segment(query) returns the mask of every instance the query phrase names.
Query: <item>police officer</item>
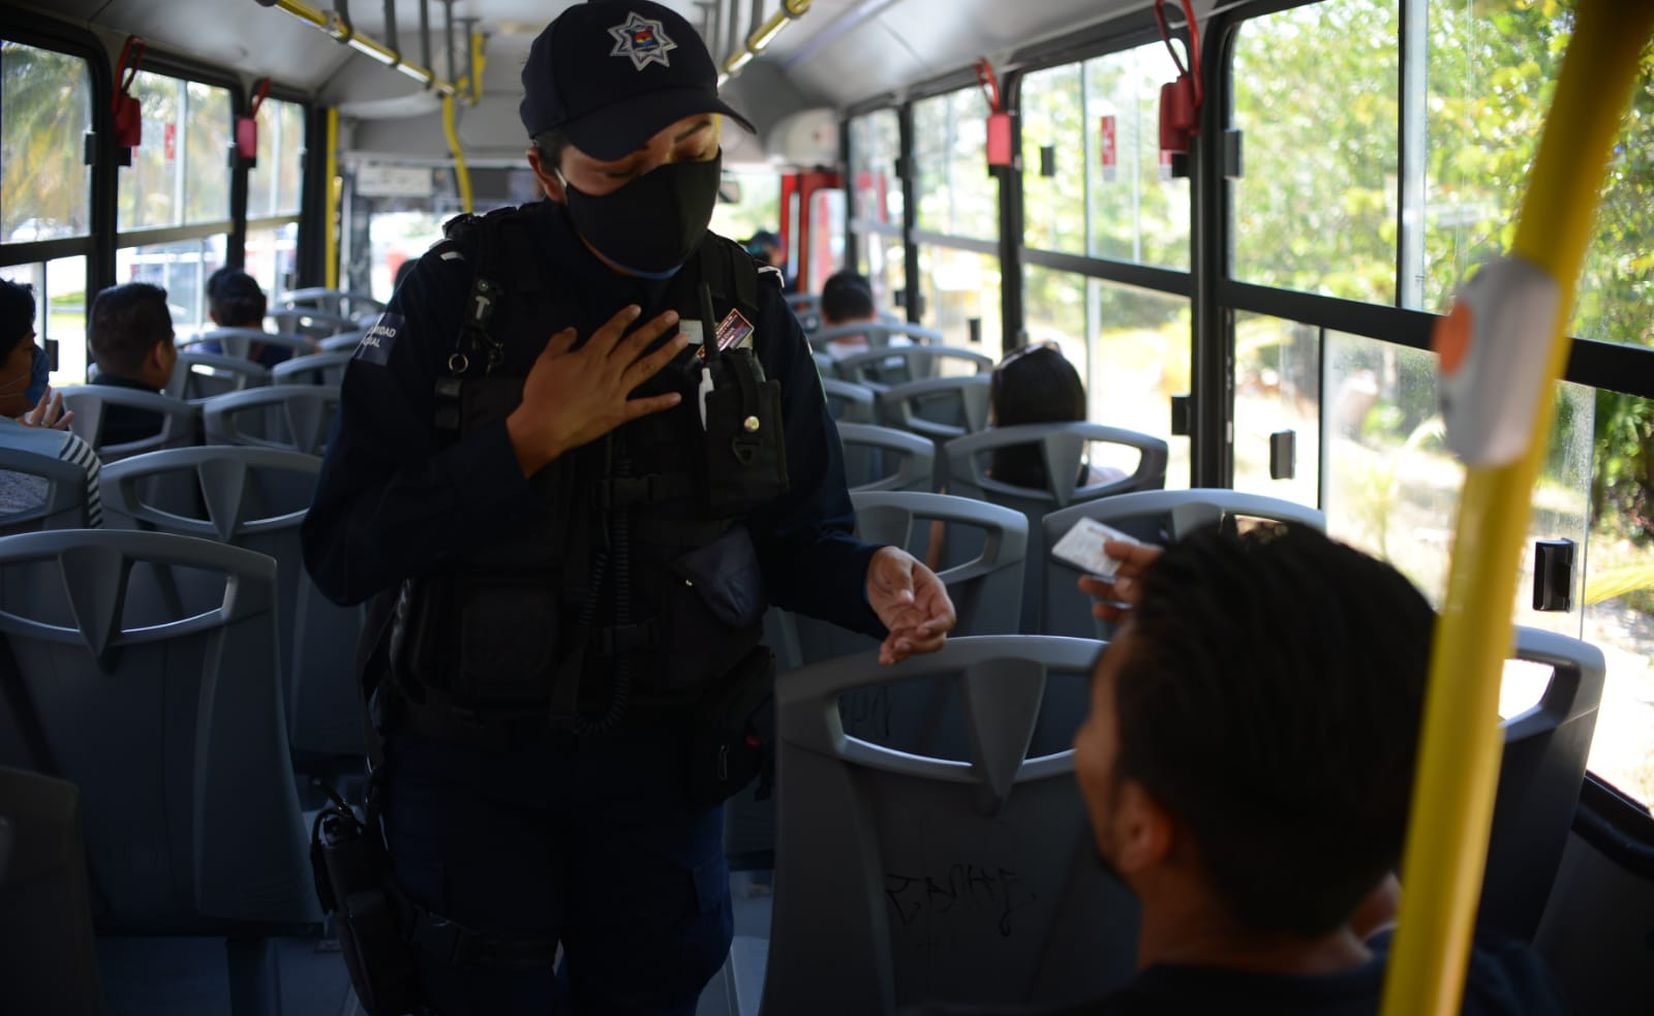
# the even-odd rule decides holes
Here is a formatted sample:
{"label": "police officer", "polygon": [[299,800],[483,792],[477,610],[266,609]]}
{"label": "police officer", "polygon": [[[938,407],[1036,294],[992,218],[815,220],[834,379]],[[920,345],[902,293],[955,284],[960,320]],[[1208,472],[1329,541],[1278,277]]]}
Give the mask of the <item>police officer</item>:
{"label": "police officer", "polygon": [[715,67],[693,28],[672,10],[645,0],[598,0],[569,8],[536,39],[522,74],[529,163],[549,200],[451,223],[364,338],[344,381],[340,417],[304,533],[305,561],[322,591],[343,604],[373,599],[388,619],[367,672],[383,744],[383,817],[405,935],[430,1007],[441,1013],[688,1013],[725,956],[733,932],[719,803],[751,776],[764,740],[772,656],[757,642],[766,601],[881,638],[884,663],[940,647],[955,617],[938,578],[904,551],[856,541],[840,451],[809,350],[772,271],[762,271],[739,246],[706,231],[719,187],[722,123],[748,124],[716,96]]}

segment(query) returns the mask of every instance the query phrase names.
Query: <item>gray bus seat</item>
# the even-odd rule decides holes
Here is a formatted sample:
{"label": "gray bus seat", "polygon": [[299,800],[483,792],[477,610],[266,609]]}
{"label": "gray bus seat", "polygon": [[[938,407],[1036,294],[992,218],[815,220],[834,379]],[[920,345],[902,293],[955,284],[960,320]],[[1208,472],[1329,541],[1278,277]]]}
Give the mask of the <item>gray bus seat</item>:
{"label": "gray bus seat", "polygon": [[[843,658],[795,672],[777,684],[779,825],[773,916],[762,997],[765,1016],[885,1015],[923,1000],[981,1004],[1070,1003],[1101,996],[1133,977],[1137,910],[1128,893],[1097,864],[1092,834],[1073,777],[1073,752],[1066,739],[1046,750],[1034,738],[1048,686],[1060,680],[1085,687],[1100,644],[1090,640],[1000,636],[951,640],[943,650],[883,669],[871,655]],[[971,749],[969,760],[949,760],[895,751],[846,734],[835,702],[847,693],[918,678],[953,680],[964,708]]]}
{"label": "gray bus seat", "polygon": [[841,423],[837,428],[843,449],[847,484],[851,491],[898,490],[930,492],[933,483],[934,449],[931,442],[917,435],[889,428],[863,424]]}
{"label": "gray bus seat", "polygon": [[303,384],[339,386],[342,382],[345,371],[354,355],[352,350],[319,353],[295,357],[277,365],[270,372],[274,384]]}
{"label": "gray bus seat", "polygon": [[282,309],[311,308],[335,315],[352,317],[370,311],[376,313],[384,310],[386,304],[368,294],[321,287],[309,287],[288,291],[278,305]]}
{"label": "gray bus seat", "polygon": [[178,342],[181,352],[211,342],[216,342],[224,355],[251,360],[251,346],[256,343],[286,349],[294,355],[304,355],[314,351],[315,345],[312,339],[306,336],[293,333],[277,333],[255,328],[232,327],[214,329]]}
{"label": "gray bus seat", "polygon": [[0,928],[6,929],[6,946],[0,950],[0,979],[9,1013],[97,1014],[107,1011],[100,984],[80,808],[80,794],[73,783],[33,772],[0,768],[0,839],[7,841],[0,853]]}
{"label": "gray bus seat", "polygon": [[911,345],[869,350],[836,360],[834,366],[835,374],[844,379],[873,387],[876,391],[921,380],[942,376],[944,363],[963,363],[975,374],[990,373],[994,364],[989,357],[969,349],[937,345]]}
{"label": "gray bus seat", "polygon": [[[211,539],[267,555],[277,560],[277,615],[280,623],[286,713],[290,745],[301,764],[363,755],[363,714],[354,674],[354,651],[363,620],[362,607],[338,607],[320,593],[304,568],[298,530],[311,503],[321,464],[319,458],[294,451],[252,447],[212,446],[156,453],[124,461],[104,471],[103,485],[110,512],[143,529]],[[185,515],[148,502],[142,493],[151,478],[183,473],[199,485],[201,511]],[[180,593],[180,601],[198,602],[198,598]]]}
{"label": "gray bus seat", "polygon": [[1082,573],[1069,564],[1051,556],[1049,550],[1081,517],[1092,518],[1147,543],[1162,545],[1182,539],[1194,531],[1228,520],[1236,521],[1252,519],[1300,524],[1324,531],[1326,526],[1324,513],[1286,500],[1220,488],[1199,488],[1186,490],[1135,492],[1087,502],[1047,514],[1041,522],[1046,570],[1039,625],[1041,633],[1085,637],[1106,637],[1112,633],[1112,626],[1093,618],[1091,599],[1076,587]]}
{"label": "gray bus seat", "polygon": [[[908,345],[921,345],[940,346],[945,340],[941,332],[903,321],[881,317],[879,320],[855,322],[817,329],[807,337],[812,350],[826,351],[833,342],[844,339],[864,339],[870,351],[904,347]],[[905,338],[905,343],[892,341]]]}
{"label": "gray bus seat", "polygon": [[[82,794],[90,877],[99,895],[98,928],[103,935],[226,935],[233,996],[248,994],[247,980],[267,984],[267,934],[306,932],[320,922],[281,705],[275,606],[276,564],[271,558],[242,549],[168,534],[93,530],[26,534],[0,539],[0,573],[8,589],[27,587],[29,596],[7,597],[0,624],[58,773],[78,785]],[[225,583],[217,603],[193,616],[159,619],[128,582],[148,566],[209,571]]]}
{"label": "gray bus seat", "polygon": [[[156,450],[190,446],[200,443],[201,417],[199,408],[188,402],[157,393],[106,385],[85,385],[61,389],[64,407],[75,413],[70,429],[95,449],[104,463]],[[139,440],[110,445],[102,440],[107,409],[119,406],[147,412],[159,417],[160,429],[155,435]]]}
{"label": "gray bus seat", "polygon": [[809,293],[784,294],[789,308],[797,318],[803,330],[807,335],[819,329],[822,325],[819,295]]}
{"label": "gray bus seat", "polygon": [[1601,650],[1590,644],[1540,629],[1517,627],[1514,659],[1551,666],[1552,673],[1539,702],[1503,723],[1504,744],[1496,802],[1478,918],[1478,930],[1516,941],[1532,942],[1551,893],[1577,809],[1604,684],[1606,664]]}
{"label": "gray bus seat", "polygon": [[206,401],[202,406],[208,438],[213,443],[245,445],[293,450],[321,456],[331,432],[339,401],[339,389],[333,386],[281,384],[229,394]]}
{"label": "gray bus seat", "polygon": [[[1023,601],[1023,631],[1040,632],[1041,600],[1045,584],[1045,544],[1041,522],[1047,514],[1074,504],[1130,492],[1163,487],[1169,450],[1165,441],[1139,432],[1087,422],[1074,422],[994,428],[955,439],[947,445],[949,492],[1021,510],[1029,521],[1030,535]],[[1047,486],[1042,489],[1015,486],[994,480],[989,474],[991,454],[998,449],[1037,445],[1045,466]],[[1088,447],[1096,442],[1123,445],[1138,452],[1137,468],[1127,477],[1082,485],[1080,481],[1081,468],[1087,461]]]}
{"label": "gray bus seat", "polygon": [[188,401],[197,401],[234,391],[267,385],[271,379],[270,371],[259,364],[240,356],[183,350],[179,352],[173,374],[162,394]]}
{"label": "gray bus seat", "polygon": [[297,307],[270,310],[265,317],[275,322],[279,331],[285,334],[321,338],[344,332],[358,330],[363,326],[353,318],[312,308]]}
{"label": "gray bus seat", "polygon": [[946,492],[949,486],[945,445],[953,439],[986,429],[989,425],[991,376],[979,374],[966,377],[946,377],[930,378],[893,387],[877,394],[878,417],[883,425],[916,433],[931,439],[936,447],[935,489]]}
{"label": "gray bus seat", "polygon": [[360,329],[353,331],[343,332],[321,339],[318,343],[319,350],[324,353],[354,351],[359,344],[366,330]]}
{"label": "gray bus seat", "polygon": [[40,503],[23,505],[12,511],[0,511],[0,536],[44,530],[84,528],[87,524],[87,472],[76,464],[51,455],[45,455],[16,448],[0,446],[0,472],[8,472],[36,478],[42,486]]}
{"label": "gray bus seat", "polygon": [[875,423],[874,412],[875,392],[868,387],[833,377],[823,377],[822,383],[829,411],[835,421],[841,423],[871,424]]}

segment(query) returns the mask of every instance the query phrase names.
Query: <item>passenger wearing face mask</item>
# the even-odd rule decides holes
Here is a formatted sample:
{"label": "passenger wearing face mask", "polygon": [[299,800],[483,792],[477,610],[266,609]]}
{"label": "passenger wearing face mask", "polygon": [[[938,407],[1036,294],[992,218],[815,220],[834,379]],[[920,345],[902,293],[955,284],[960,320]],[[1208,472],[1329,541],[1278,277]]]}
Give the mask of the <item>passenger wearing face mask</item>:
{"label": "passenger wearing face mask", "polygon": [[839,446],[807,344],[781,293],[779,275],[707,229],[720,181],[720,135],[726,120],[748,125],[716,95],[716,68],[690,23],[658,3],[599,0],[570,7],[535,40],[523,72],[527,158],[548,200],[452,222],[365,335],[343,382],[340,416],[304,532],[306,563],[322,591],[343,604],[373,599],[361,660],[383,746],[370,793],[370,837],[382,812],[398,941],[376,938],[379,971],[413,968],[415,983],[379,995],[444,1013],[693,1013],[699,992],[723,963],[733,929],[722,843],[722,801],[757,775],[771,733],[773,657],[759,642],[767,602],[880,637],[886,663],[940,647],[955,616],[938,578],[904,551],[856,541]]}
{"label": "passenger wearing face mask", "polygon": [[[36,305],[31,288],[0,279],[0,446],[71,462],[86,472],[87,525],[97,528],[102,522],[98,457],[86,442],[67,430],[75,415],[63,409],[61,395],[51,391],[47,383],[48,365],[44,351],[37,345],[34,327]],[[0,521],[13,514],[40,507],[46,500],[49,485],[44,477],[12,470],[0,470]]]}

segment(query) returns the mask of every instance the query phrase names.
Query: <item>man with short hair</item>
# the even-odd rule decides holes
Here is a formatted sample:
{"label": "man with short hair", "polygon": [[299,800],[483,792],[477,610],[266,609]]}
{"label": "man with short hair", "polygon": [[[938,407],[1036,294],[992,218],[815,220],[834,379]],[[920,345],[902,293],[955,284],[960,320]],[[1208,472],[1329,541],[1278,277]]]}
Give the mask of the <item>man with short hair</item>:
{"label": "man with short hair", "polygon": [[[242,328],[262,331],[268,304],[266,295],[255,279],[243,270],[227,266],[217,270],[209,277],[206,287],[210,319],[220,328]],[[292,351],[282,346],[255,341],[248,346],[247,358],[268,369],[291,358]],[[199,348],[204,352],[220,354],[224,352],[222,344],[216,340],[202,343]]]}
{"label": "man with short hair", "polygon": [[[1126,562],[1114,583],[1090,579],[1082,587],[1103,599],[1098,614],[1125,621],[1095,666],[1090,713],[1075,739],[1076,776],[1102,862],[1141,903],[1136,980],[1096,1003],[1049,1011],[1051,1016],[1121,1016],[1143,1013],[1371,1014],[1379,1006],[1397,891],[1393,875],[1403,848],[1435,613],[1397,570],[1309,528],[1291,526],[1234,533],[1205,530],[1163,550],[1110,541],[1104,550]],[[1472,953],[1463,1008],[1465,1014],[1525,1014],[1563,1011],[1556,989],[1535,956],[1513,945]],[[928,1013],[1009,1012],[938,1007]]]}
{"label": "man with short hair", "polygon": [[824,284],[820,296],[820,308],[823,325],[829,327],[875,321],[878,317],[870,282],[865,276],[850,270],[842,270],[830,276]]}
{"label": "man with short hair", "polygon": [[[160,393],[169,381],[178,358],[166,290],[148,283],[128,283],[108,288],[97,294],[88,317],[88,339],[97,370],[91,384]],[[158,413],[127,406],[109,405],[104,412],[100,446],[120,445],[152,437],[160,433],[165,421]]]}

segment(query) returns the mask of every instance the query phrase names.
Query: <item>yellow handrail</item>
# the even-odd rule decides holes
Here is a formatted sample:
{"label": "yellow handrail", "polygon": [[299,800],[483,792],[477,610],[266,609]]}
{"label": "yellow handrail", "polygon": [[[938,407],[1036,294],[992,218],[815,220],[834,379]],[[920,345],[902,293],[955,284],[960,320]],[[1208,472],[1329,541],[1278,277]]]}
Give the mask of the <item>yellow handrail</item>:
{"label": "yellow handrail", "polygon": [[297,0],[269,0],[268,5],[283,11],[321,30],[336,40],[416,80],[443,95],[456,94],[455,84],[437,77],[434,71],[404,58],[391,46],[356,31],[333,11],[324,11]]}
{"label": "yellow handrail", "polygon": [[474,211],[472,188],[468,168],[456,126],[454,110],[454,99],[450,96],[443,96],[442,101],[442,118],[443,128],[454,163],[455,176],[461,204],[462,211],[469,213]]}
{"label": "yellow handrail", "polygon": [[324,254],[325,260],[324,276],[326,288],[339,289],[339,269],[337,223],[342,197],[342,182],[339,176],[337,159],[339,116],[337,107],[329,107],[326,112],[325,190],[326,196],[326,206],[323,221]]}
{"label": "yellow handrail", "polygon": [[1482,881],[1502,746],[1497,711],[1503,663],[1512,645],[1511,611],[1534,483],[1554,416],[1554,386],[1566,366],[1573,300],[1614,138],[1638,67],[1640,50],[1654,28],[1654,4],[1582,0],[1529,183],[1511,253],[1550,274],[1561,292],[1540,400],[1527,450],[1508,466],[1469,468],[1460,504],[1447,599],[1437,626],[1403,870],[1406,882],[1386,979],[1383,1016],[1445,1016],[1458,1011]]}

